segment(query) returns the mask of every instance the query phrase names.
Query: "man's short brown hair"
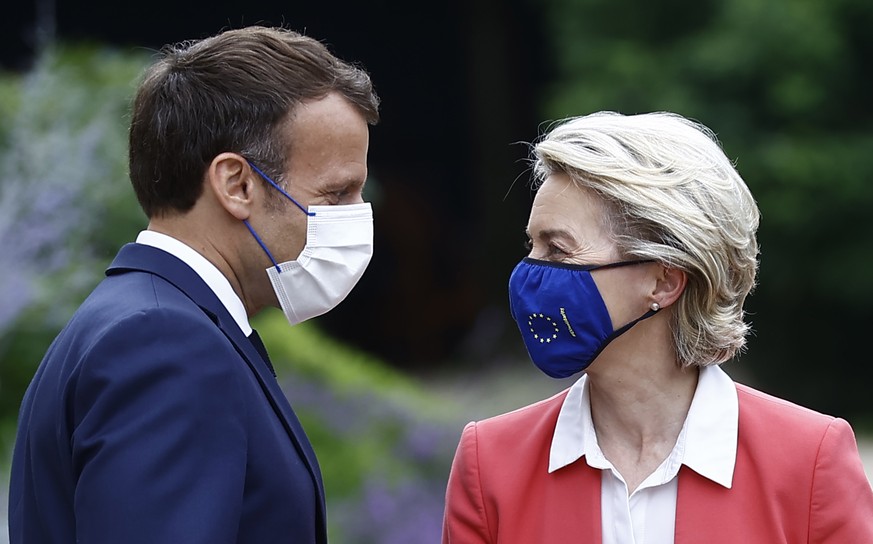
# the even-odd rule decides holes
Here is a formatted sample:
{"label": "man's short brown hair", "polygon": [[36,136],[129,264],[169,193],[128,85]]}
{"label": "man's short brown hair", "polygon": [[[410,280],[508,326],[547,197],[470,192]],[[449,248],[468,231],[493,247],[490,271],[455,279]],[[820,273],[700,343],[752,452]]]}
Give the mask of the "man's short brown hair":
{"label": "man's short brown hair", "polygon": [[129,164],[131,181],[140,204],[148,217],[191,210],[202,191],[203,175],[214,157],[223,152],[237,152],[255,162],[273,179],[281,179],[284,168],[286,144],[278,127],[298,104],[337,92],[355,106],[370,124],[377,123],[379,102],[367,72],[335,57],[319,41],[286,29],[255,26],[227,31],[206,39],[163,47],[160,60],[147,70],[134,101],[129,137]]}

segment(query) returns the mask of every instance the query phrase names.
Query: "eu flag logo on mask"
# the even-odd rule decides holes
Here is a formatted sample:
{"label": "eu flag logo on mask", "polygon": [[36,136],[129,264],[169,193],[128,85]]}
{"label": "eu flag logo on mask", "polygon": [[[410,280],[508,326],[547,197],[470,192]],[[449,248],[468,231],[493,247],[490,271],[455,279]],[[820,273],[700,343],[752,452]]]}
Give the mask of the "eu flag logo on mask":
{"label": "eu flag logo on mask", "polygon": [[530,331],[533,335],[534,340],[538,340],[541,343],[550,343],[558,338],[559,328],[557,324],[552,318],[541,313],[537,314],[530,314],[528,317],[528,324]]}

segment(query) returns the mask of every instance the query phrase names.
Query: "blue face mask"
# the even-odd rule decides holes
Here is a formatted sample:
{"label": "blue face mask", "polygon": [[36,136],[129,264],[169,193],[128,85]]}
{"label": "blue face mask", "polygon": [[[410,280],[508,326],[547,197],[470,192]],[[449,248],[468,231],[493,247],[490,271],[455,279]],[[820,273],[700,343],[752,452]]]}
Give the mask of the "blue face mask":
{"label": "blue face mask", "polygon": [[601,265],[576,265],[525,258],[514,268],[509,283],[511,313],[518,325],[528,352],[534,364],[550,377],[565,378],[586,369],[609,343],[640,321],[654,315],[657,310],[651,310],[639,318],[615,330],[606,306],[590,273],[594,270],[641,264],[652,261],[625,261]]}

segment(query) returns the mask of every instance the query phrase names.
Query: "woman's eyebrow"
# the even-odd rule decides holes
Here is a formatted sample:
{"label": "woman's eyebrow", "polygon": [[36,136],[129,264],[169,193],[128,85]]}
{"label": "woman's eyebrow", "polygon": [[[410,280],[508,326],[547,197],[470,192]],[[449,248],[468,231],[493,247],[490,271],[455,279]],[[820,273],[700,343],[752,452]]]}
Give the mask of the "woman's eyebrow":
{"label": "woman's eyebrow", "polygon": [[[555,228],[551,229],[541,229],[537,231],[537,237],[541,239],[548,240],[558,238],[573,241],[576,239],[572,232],[566,229],[560,228]],[[532,237],[529,229],[525,229],[526,234],[530,239]]]}

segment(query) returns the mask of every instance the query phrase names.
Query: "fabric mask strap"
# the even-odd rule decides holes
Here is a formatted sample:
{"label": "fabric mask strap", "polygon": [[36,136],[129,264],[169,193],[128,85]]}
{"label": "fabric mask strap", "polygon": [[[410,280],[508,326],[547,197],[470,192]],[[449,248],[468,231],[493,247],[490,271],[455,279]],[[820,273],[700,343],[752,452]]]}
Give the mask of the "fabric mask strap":
{"label": "fabric mask strap", "polygon": [[279,265],[261,239],[249,223],[248,220],[242,220],[250,232],[268,256],[276,270],[280,271]]}
{"label": "fabric mask strap", "polygon": [[654,262],[656,262],[652,259],[622,261],[598,265],[564,263],[537,259],[526,257],[522,260],[529,264],[569,270],[584,271],[590,271],[622,267]]}
{"label": "fabric mask strap", "polygon": [[298,202],[284,190],[274,181],[255,165],[250,160],[246,159],[251,168],[254,170],[264,179],[283,195],[290,200],[302,211],[308,216],[315,216],[316,212],[309,212]]}
{"label": "fabric mask strap", "polygon": [[646,259],[644,260],[640,260],[622,261],[600,265],[593,266],[587,269],[590,271],[617,268],[647,263],[656,262],[652,259]]}
{"label": "fabric mask strap", "polygon": [[651,309],[640,317],[636,319],[616,330],[605,339],[592,359],[593,360],[615,339],[626,332],[635,325],[641,321],[653,316],[660,311],[660,307],[658,310]]}

